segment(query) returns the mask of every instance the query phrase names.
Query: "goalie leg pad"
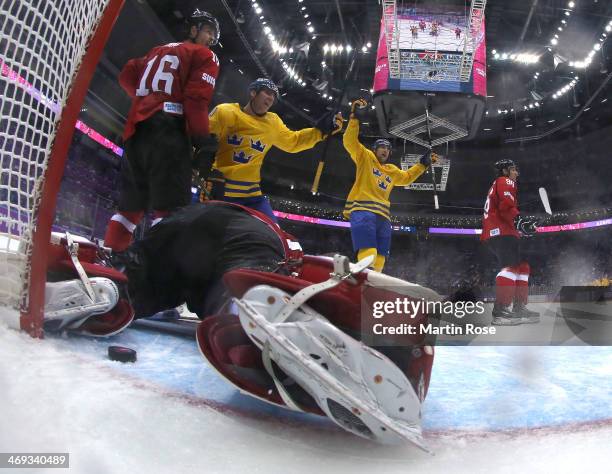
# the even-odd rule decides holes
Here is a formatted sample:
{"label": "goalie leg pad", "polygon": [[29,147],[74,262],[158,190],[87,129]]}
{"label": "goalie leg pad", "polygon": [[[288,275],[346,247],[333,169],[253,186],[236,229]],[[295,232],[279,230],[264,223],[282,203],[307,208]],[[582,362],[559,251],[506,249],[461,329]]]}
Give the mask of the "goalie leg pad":
{"label": "goalie leg pad", "polygon": [[[283,291],[266,285],[252,287],[240,300],[235,300],[243,328],[254,343],[289,376],[307,392],[311,395],[325,414],[344,429],[358,435],[385,444],[398,444],[409,441],[427,452],[422,436],[420,420],[420,400],[408,379],[400,369],[385,356],[347,335],[332,324],[325,318],[305,304],[299,306],[288,318],[277,318],[292,297]],[[286,404],[295,409],[300,404],[287,402],[288,393],[278,387],[279,381],[270,373]],[[285,322],[274,322],[280,319]]]}
{"label": "goalie leg pad", "polygon": [[109,312],[116,306],[119,300],[119,291],[116,284],[111,279],[100,277],[94,277],[89,279],[94,292],[95,300],[91,300],[80,279],[46,283],[45,291],[44,324],[46,331],[58,331],[79,328],[88,318]]}

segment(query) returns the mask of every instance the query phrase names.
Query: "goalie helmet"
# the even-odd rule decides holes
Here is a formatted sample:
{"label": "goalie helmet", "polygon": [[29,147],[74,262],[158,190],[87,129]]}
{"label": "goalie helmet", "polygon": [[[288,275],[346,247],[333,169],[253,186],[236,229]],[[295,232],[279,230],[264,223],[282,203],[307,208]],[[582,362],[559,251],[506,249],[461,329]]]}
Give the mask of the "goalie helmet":
{"label": "goalie helmet", "polygon": [[196,26],[198,32],[205,25],[209,25],[213,27],[215,32],[213,39],[209,46],[213,46],[219,43],[220,36],[220,29],[218,21],[214,16],[207,12],[196,8],[189,18],[188,21],[189,26]]}

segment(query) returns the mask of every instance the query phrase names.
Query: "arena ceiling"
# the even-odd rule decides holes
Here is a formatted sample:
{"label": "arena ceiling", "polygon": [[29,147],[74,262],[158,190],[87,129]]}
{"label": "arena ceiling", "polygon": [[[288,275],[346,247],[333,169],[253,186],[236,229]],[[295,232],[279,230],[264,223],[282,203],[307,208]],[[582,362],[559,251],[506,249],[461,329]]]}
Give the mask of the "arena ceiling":
{"label": "arena ceiling", "polygon": [[[106,51],[107,74],[113,76],[130,57],[141,55],[156,43],[184,37],[186,17],[197,7],[211,12],[219,19],[222,31],[221,44],[216,50],[222,61],[221,75],[217,91],[217,101],[244,101],[246,85],[254,78],[266,75],[279,82],[284,100],[276,107],[292,126],[301,126],[311,123],[327,110],[337,107],[339,100],[346,111],[347,102],[359,96],[368,96],[372,83],[380,24],[380,6],[378,0],[207,0],[128,0]],[[606,79],[611,67],[612,43],[601,34],[612,17],[612,2],[597,0],[578,1],[571,9],[566,0],[488,0],[486,10],[486,27],[488,84],[487,113],[479,137],[503,140],[535,134],[533,128],[545,130],[557,126],[575,115]],[[592,108],[596,110],[583,120],[609,116],[608,104],[600,102],[608,96],[606,88],[599,92]],[[572,68],[570,64],[585,57],[598,42],[601,46],[596,52],[588,69]],[[501,58],[525,52],[540,57],[536,63],[528,64]],[[364,133],[374,136],[379,132],[373,111]],[[574,88],[557,98],[552,97],[575,77],[579,77]],[[128,102],[113,96],[110,100],[116,110],[124,112]],[[444,0],[436,3],[456,5],[469,11],[469,1]],[[398,5],[418,7],[427,3],[398,1]],[[343,45],[343,51],[332,54],[326,46]],[[539,110],[524,110],[537,101]],[[271,33],[280,51],[274,51]],[[354,56],[355,62],[352,72],[347,74]],[[550,44],[555,34],[558,38],[556,45]]]}
{"label": "arena ceiling", "polygon": [[[119,141],[130,101],[117,84],[117,73],[129,58],[140,56],[155,45],[184,38],[186,18],[195,7],[202,8],[218,16],[221,26],[221,44],[215,48],[222,62],[221,73],[215,91],[215,102],[245,102],[248,83],[263,74],[273,78],[281,87],[282,99],[274,108],[292,128],[308,127],[325,112],[340,105],[346,116],[349,101],[359,96],[369,96],[375,67],[376,45],[379,37],[381,8],[377,0],[206,0],[128,0],[110,38],[87,99],[88,121]],[[600,132],[612,121],[612,104],[607,83],[612,77],[611,44],[606,27],[612,18],[612,2],[601,0],[578,0],[570,7],[570,0],[488,0],[486,8],[487,78],[487,110],[474,141],[452,144],[460,155],[469,157],[470,168],[463,168],[462,157],[454,161],[453,188],[447,192],[449,202],[464,198],[478,203],[490,177],[489,167],[481,166],[501,153],[528,147],[550,150],[552,142],[558,141],[556,156],[563,156],[565,141]],[[287,181],[298,182],[291,174],[310,176],[313,163],[296,160],[282,170]],[[587,175],[573,187],[561,186],[570,201],[579,191],[584,201],[592,191],[583,184],[594,180]],[[362,136],[374,138],[380,133],[375,111],[362,119]],[[350,183],[352,172],[341,157],[329,177],[331,189],[339,177]],[[575,153],[588,144],[590,148],[583,159],[592,161],[590,170],[602,165],[597,151],[589,139],[575,143]],[[550,173],[555,161],[532,171],[538,175],[532,188],[545,180],[564,179]],[[538,56],[537,62],[528,65],[510,58],[521,53]],[[594,177],[604,180],[598,185],[598,201],[606,199],[605,172]],[[468,8],[467,2],[445,0],[437,3]],[[585,68],[573,66],[591,54],[591,63]],[[343,46],[343,51],[330,54],[330,45]],[[284,162],[271,154],[270,165]],[[355,65],[351,75],[346,75],[354,55]],[[475,188],[474,197],[467,196],[465,190]],[[423,5],[418,2],[404,2],[404,6]],[[277,51],[273,47],[269,33],[274,35]],[[574,79],[573,87],[558,95]],[[482,183],[472,185],[478,175]],[[339,142],[337,154],[342,154]]]}

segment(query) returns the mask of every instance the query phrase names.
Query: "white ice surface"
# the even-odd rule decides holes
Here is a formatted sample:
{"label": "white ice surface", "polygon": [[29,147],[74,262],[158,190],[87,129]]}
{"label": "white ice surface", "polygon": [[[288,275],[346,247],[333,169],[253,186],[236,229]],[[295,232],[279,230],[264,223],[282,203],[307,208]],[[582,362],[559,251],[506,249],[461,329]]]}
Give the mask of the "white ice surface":
{"label": "white ice surface", "polygon": [[[24,334],[9,329],[0,321],[0,452],[70,452],[71,472],[80,474],[143,473],[340,473],[541,473],[609,472],[612,455],[612,427],[609,423],[593,424],[564,431],[527,431],[521,435],[483,434],[468,436],[430,434],[427,438],[436,455],[430,456],[410,447],[384,447],[333,431],[305,429],[298,425],[284,425],[222,412],[187,398],[175,396],[154,385],[132,378],[116,369],[115,363],[89,353],[77,354],[61,339],[34,340]],[[436,362],[440,368],[446,361],[439,356]],[[47,471],[19,469],[18,473]]]}

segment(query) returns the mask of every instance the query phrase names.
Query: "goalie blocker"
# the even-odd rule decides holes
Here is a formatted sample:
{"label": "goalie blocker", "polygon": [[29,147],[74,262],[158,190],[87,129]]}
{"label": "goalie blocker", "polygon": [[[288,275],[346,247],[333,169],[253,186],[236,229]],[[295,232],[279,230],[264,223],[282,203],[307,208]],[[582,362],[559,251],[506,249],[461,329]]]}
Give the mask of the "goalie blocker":
{"label": "goalie blocker", "polygon": [[[345,257],[304,257],[295,241],[266,216],[253,210],[227,203],[210,202],[191,206],[157,224],[142,240],[131,247],[127,264],[130,295],[140,317],[184,303],[202,319],[197,328],[197,342],[201,352],[220,375],[247,394],[273,404],[305,412],[327,416],[345,430],[378,442],[395,444],[408,441],[426,450],[422,437],[420,411],[428,388],[433,360],[433,348],[425,344],[421,336],[412,336],[399,347],[370,347],[362,342],[362,311],[371,311],[368,301],[439,298],[434,291],[366,269],[371,262],[366,258],[357,265],[350,265]],[[123,316],[108,334],[115,333],[131,321],[133,311],[122,309],[127,281],[123,275],[104,265],[94,244],[79,243],[79,258],[95,294],[104,294],[108,304],[112,303],[110,290],[96,293],[102,286],[94,279],[107,277],[118,289],[117,308],[84,319],[80,332],[95,333],[91,326],[116,314]],[[54,247],[58,257],[50,272],[50,278],[56,281],[69,276],[68,284],[81,289],[83,302],[89,297],[87,288],[69,251],[69,236]],[[60,325],[57,317],[48,319],[46,324],[76,330],[78,317]],[[166,277],[174,279],[166,294],[155,297],[155,292],[163,292]],[[416,325],[426,322],[426,315],[420,314],[411,321]]]}

